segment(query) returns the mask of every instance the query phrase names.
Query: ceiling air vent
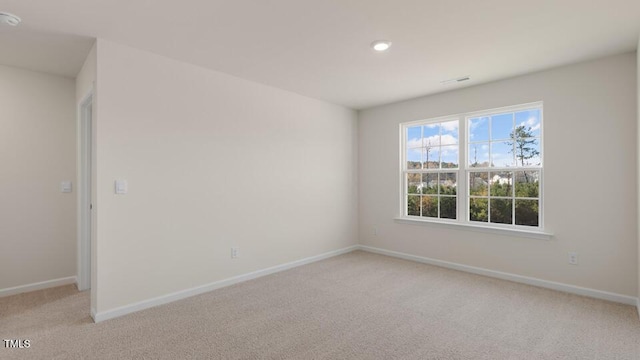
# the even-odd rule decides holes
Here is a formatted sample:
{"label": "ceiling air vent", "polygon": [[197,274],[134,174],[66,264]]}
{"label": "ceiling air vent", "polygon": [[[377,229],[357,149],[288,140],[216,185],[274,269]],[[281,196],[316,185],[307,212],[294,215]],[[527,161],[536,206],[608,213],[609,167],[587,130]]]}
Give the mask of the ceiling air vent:
{"label": "ceiling air vent", "polygon": [[457,78],[441,81],[442,86],[443,85],[447,85],[449,84],[462,82],[470,80],[470,76],[465,76]]}

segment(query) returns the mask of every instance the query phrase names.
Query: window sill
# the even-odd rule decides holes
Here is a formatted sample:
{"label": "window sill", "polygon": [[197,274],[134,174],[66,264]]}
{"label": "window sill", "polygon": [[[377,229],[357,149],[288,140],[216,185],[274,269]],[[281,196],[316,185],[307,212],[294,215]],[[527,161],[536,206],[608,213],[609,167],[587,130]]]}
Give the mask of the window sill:
{"label": "window sill", "polygon": [[426,220],[422,220],[403,217],[398,217],[393,220],[397,223],[415,225],[430,226],[455,229],[468,231],[490,233],[502,235],[514,236],[539,239],[550,240],[553,238],[553,234],[548,232],[531,230],[527,230],[482,226],[455,222]]}

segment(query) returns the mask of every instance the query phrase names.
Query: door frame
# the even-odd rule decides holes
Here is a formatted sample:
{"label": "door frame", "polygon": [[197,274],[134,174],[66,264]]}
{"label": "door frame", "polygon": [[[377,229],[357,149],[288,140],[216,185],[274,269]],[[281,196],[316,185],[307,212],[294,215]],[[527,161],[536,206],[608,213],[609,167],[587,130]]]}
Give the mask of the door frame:
{"label": "door frame", "polygon": [[93,88],[91,89],[78,104],[78,130],[77,145],[78,154],[77,159],[78,163],[77,172],[78,205],[77,234],[78,243],[77,266],[77,284],[78,290],[83,291],[91,288],[91,256],[92,196],[91,186],[92,178],[92,157],[94,149],[92,135],[93,121],[93,115],[92,111],[94,104]]}

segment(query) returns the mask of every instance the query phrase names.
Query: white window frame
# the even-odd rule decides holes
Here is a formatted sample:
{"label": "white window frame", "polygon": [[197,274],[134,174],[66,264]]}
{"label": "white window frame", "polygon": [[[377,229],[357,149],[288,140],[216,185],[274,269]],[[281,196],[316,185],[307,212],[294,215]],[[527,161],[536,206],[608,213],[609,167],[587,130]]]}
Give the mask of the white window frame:
{"label": "white window frame", "polygon": [[[460,228],[467,230],[505,234],[514,234],[528,237],[550,239],[553,235],[545,230],[544,225],[544,117],[543,101],[530,103],[446,116],[407,122],[400,124],[400,215],[395,220],[400,223],[419,224]],[[456,219],[446,219],[410,216],[407,213],[408,198],[407,173],[411,172],[407,167],[407,129],[414,126],[457,120],[459,124],[458,129],[459,165],[458,169],[438,169],[439,172],[457,172],[456,204],[457,214]],[[533,167],[501,167],[479,168],[470,167],[468,163],[469,139],[469,119],[503,113],[515,112],[533,109],[540,109],[540,131],[539,140],[541,165]],[[515,225],[515,212],[512,207],[513,224],[486,223],[482,222],[470,221],[469,204],[470,195],[468,187],[470,172],[524,171],[523,170],[539,171],[539,217],[538,226]],[[516,198],[513,192],[512,202],[514,207]],[[490,136],[488,141],[492,141]],[[512,188],[516,188],[514,183]]]}

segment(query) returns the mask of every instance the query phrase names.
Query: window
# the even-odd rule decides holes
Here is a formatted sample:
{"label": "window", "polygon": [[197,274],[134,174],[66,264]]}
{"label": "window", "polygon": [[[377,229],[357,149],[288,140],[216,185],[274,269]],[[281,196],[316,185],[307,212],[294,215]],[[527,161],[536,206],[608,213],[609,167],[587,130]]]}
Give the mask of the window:
{"label": "window", "polygon": [[402,168],[402,213],[405,218],[451,222],[469,225],[542,230],[542,103],[537,103],[401,124],[403,153]]}
{"label": "window", "polygon": [[406,167],[405,174],[407,185],[407,215],[429,218],[452,219],[457,219],[457,190],[459,163],[459,119],[434,122],[427,122],[406,128]]}

